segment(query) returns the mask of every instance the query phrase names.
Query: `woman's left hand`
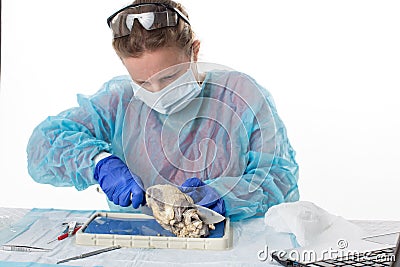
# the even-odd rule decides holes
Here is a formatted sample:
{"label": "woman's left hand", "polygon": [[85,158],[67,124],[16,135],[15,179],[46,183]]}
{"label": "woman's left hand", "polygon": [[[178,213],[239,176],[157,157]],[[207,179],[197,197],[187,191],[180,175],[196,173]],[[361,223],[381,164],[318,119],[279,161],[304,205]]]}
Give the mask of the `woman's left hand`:
{"label": "woman's left hand", "polygon": [[223,215],[225,214],[225,204],[223,199],[219,195],[215,189],[201,181],[199,178],[194,177],[188,179],[179,187],[180,191],[190,196],[193,200],[195,204],[203,206],[213,210]]}

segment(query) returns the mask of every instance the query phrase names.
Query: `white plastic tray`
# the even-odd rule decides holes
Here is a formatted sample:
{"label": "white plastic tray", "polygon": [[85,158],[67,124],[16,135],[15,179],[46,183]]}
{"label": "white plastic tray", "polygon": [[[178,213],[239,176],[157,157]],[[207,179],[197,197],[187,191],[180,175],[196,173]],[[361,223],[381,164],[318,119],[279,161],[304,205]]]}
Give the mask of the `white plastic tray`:
{"label": "white plastic tray", "polygon": [[177,237],[155,236],[131,235],[105,234],[101,234],[85,233],[85,230],[91,221],[100,216],[102,217],[132,219],[154,219],[153,217],[145,214],[127,213],[99,212],[92,215],[89,219],[76,234],[76,244],[80,245],[99,246],[110,246],[119,245],[123,247],[142,248],[160,248],[183,249],[214,250],[226,250],[232,248],[232,230],[230,226],[229,218],[225,219],[224,235],[220,238],[215,237],[211,238],[187,238]]}

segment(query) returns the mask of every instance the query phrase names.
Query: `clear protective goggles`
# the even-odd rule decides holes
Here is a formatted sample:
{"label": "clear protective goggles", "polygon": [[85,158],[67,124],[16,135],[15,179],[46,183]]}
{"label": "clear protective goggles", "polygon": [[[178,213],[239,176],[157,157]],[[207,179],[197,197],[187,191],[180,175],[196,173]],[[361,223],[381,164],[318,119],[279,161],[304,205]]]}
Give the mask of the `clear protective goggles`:
{"label": "clear protective goggles", "polygon": [[[159,3],[143,3],[139,4],[135,4],[129,5],[119,10],[110,16],[107,20],[108,25],[111,29],[113,33],[113,37],[116,38],[123,37],[129,35],[136,20],[142,25],[144,29],[148,30],[152,30],[167,27],[175,26],[179,23],[179,18],[183,19],[188,25],[190,25],[189,21],[186,16],[177,9],[168,5]],[[141,13],[137,13],[137,7],[149,7],[151,11]],[[160,8],[165,10],[159,10]]]}

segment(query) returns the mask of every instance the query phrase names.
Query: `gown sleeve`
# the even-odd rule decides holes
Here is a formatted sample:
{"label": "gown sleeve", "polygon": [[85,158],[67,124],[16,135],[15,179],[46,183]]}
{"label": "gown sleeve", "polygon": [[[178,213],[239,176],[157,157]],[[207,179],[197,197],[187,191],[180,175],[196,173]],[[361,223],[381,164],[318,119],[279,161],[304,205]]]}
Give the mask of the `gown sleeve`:
{"label": "gown sleeve", "polygon": [[77,97],[79,106],[68,109],[55,116],[49,116],[34,129],[27,146],[27,152],[28,172],[36,182],[58,186],[73,186],[79,190],[83,190],[92,185],[98,183],[93,179],[94,165],[93,158],[102,151],[113,153],[112,143],[118,143],[118,137],[115,130],[118,123],[123,117],[126,106],[133,95],[129,81],[126,77],[121,76],[115,78],[104,84],[100,90],[92,96],[78,95]]}

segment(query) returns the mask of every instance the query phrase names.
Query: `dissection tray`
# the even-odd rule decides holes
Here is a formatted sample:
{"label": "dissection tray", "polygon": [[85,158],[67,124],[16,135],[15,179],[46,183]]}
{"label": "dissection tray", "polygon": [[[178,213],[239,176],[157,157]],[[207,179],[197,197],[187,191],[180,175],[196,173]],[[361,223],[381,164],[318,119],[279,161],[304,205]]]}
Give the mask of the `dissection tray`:
{"label": "dissection tray", "polygon": [[143,214],[131,213],[99,212],[91,216],[89,219],[76,234],[76,244],[80,245],[101,246],[110,246],[119,245],[123,247],[142,248],[161,248],[184,249],[215,250],[226,250],[232,248],[232,230],[230,226],[229,218],[215,225],[215,230],[210,230],[210,235],[206,238],[187,238],[177,237],[167,230],[163,229],[152,216]]}

